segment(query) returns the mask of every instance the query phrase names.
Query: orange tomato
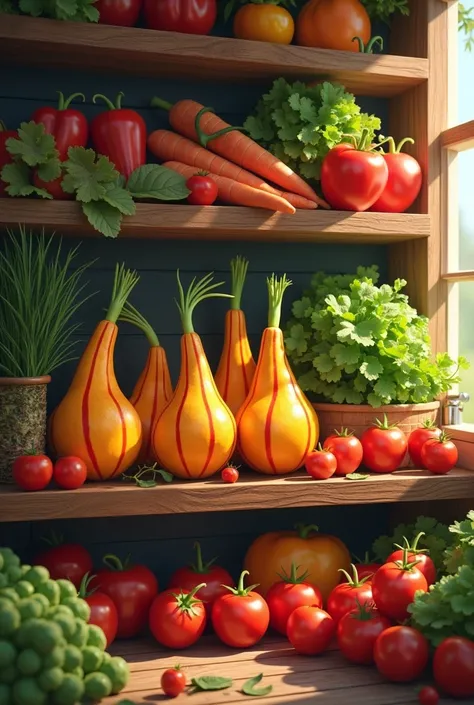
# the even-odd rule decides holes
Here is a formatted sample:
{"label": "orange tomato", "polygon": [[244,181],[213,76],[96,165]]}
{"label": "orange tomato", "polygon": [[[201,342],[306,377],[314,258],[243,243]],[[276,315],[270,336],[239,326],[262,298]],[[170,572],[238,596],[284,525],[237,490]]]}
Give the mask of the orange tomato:
{"label": "orange tomato", "polygon": [[359,36],[366,45],[371,37],[371,22],[366,10],[359,0],[310,0],[303,7],[298,16],[296,26],[296,45],[359,52],[358,43],[352,41],[354,37]]}
{"label": "orange tomato", "polygon": [[235,16],[233,26],[234,35],[236,38],[250,40],[284,44],[289,45],[293,38],[295,28],[294,21],[290,13],[285,8],[271,4],[254,4],[250,3],[243,6],[239,9]]}

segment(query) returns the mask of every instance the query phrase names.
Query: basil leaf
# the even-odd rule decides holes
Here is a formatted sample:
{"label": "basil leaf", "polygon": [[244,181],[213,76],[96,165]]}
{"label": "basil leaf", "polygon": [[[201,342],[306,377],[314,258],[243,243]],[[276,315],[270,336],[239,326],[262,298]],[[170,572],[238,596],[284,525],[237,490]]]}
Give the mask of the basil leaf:
{"label": "basil leaf", "polygon": [[191,683],[197,690],[206,691],[223,690],[231,687],[233,682],[231,678],[220,677],[214,676],[207,676],[197,677],[192,679]]}
{"label": "basil leaf", "polygon": [[348,480],[364,480],[370,477],[368,474],[364,474],[356,473],[355,472],[344,476]]}
{"label": "basil leaf", "polygon": [[130,176],[127,183],[127,189],[135,199],[153,199],[167,201],[185,199],[190,193],[185,184],[186,180],[183,176],[171,170],[156,164],[148,164],[137,168]]}
{"label": "basil leaf", "polygon": [[261,697],[267,695],[273,691],[273,685],[268,685],[261,688],[255,688],[256,685],[262,681],[263,677],[263,673],[251,678],[245,682],[242,688],[242,693],[246,695],[251,696]]}

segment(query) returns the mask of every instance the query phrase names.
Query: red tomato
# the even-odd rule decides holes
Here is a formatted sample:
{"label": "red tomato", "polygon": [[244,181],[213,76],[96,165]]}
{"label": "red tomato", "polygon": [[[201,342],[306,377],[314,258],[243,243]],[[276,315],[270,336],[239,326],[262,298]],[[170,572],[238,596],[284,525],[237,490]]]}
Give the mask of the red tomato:
{"label": "red tomato", "polygon": [[68,457],[59,458],[56,462],[54,466],[53,474],[55,482],[63,489],[71,490],[80,488],[85,483],[87,476],[87,467],[83,460],[77,457],[72,456]]}
{"label": "red tomato", "polygon": [[145,565],[129,565],[127,560],[124,565],[117,556],[109,554],[102,559],[107,568],[98,572],[93,581],[94,586],[98,586],[101,591],[106,593],[113,601],[117,609],[118,617],[118,625],[117,638],[129,638],[137,635],[143,630],[147,623],[150,606],[158,591],[158,584],[154,575]]}
{"label": "red tomato", "polygon": [[387,183],[388,175],[388,168],[383,156],[378,153],[366,151],[362,148],[358,149],[352,144],[341,143],[337,145],[329,151],[323,162],[321,172],[321,185],[324,197],[333,208],[339,210],[366,211],[380,197]]}
{"label": "red tomato", "polygon": [[180,668],[180,666],[177,666],[172,669],[168,669],[164,671],[161,677],[161,685],[164,692],[168,697],[176,697],[183,692],[186,686],[186,678],[184,673]]}
{"label": "red tomato", "polygon": [[444,432],[439,437],[427,440],[423,445],[421,449],[421,454],[422,466],[426,468],[431,472],[435,474],[447,474],[456,464],[458,460],[458,451],[455,445]]}
{"label": "red tomato", "polygon": [[407,559],[406,550],[404,560],[397,563],[385,563],[377,572],[372,580],[372,594],[376,606],[382,614],[396,621],[402,622],[410,616],[407,609],[414,599],[415,594],[418,590],[427,591],[428,585],[425,577],[417,567],[413,567]]}
{"label": "red tomato", "polygon": [[337,464],[335,476],[344,476],[355,472],[359,467],[362,461],[363,451],[361,443],[359,439],[346,429],[341,429],[341,432],[336,432],[328,437],[324,442],[323,447],[330,450],[336,458]]}
{"label": "red tomato", "polygon": [[327,479],[336,473],[337,461],[335,455],[328,449],[322,449],[320,444],[318,449],[313,450],[306,456],[305,463],[306,472],[314,479]]}
{"label": "red tomato", "polygon": [[394,682],[409,682],[419,677],[427,665],[429,657],[429,644],[423,635],[415,629],[407,626],[393,626],[383,631],[376,640],[374,650],[374,659],[378,670],[387,679]]}
{"label": "red tomato", "polygon": [[252,590],[253,586],[244,589],[244,579],[248,572],[243,570],[236,589],[228,587],[228,593],[219,597],[214,603],[212,610],[212,623],[215,631],[220,640],[229,646],[239,648],[246,648],[254,645],[263,637],[269,627],[270,615],[268,605],[262,596]]}
{"label": "red tomato", "polygon": [[206,206],[212,205],[216,200],[218,196],[218,187],[214,180],[203,172],[199,172],[186,180],[186,186],[191,192],[187,197],[187,202],[193,205]]}
{"label": "red tomato", "polygon": [[221,478],[223,482],[230,483],[235,483],[239,478],[239,472],[237,468],[233,466],[228,466],[221,471]]}
{"label": "red tomato", "polygon": [[32,562],[36,565],[41,565],[47,568],[52,579],[68,579],[79,589],[84,575],[91,572],[93,568],[93,563],[91,555],[84,547],[79,544],[67,544],[57,543],[61,540],[53,535],[52,547],[38,554]]}
{"label": "red tomato", "polygon": [[292,612],[288,620],[287,627],[287,637],[292,645],[299,654],[306,655],[315,655],[324,651],[329,645],[334,635],[336,627],[335,622],[329,614],[320,608],[311,606],[301,606]]}
{"label": "red tomato", "polygon": [[337,639],[339,649],[348,660],[357,664],[368,665],[373,663],[374,657],[373,653],[376,640],[383,631],[391,626],[391,622],[374,608],[372,604],[367,603],[345,614],[340,620],[337,626]]}
{"label": "red tomato", "polygon": [[97,0],[94,5],[100,14],[99,23],[110,25],[130,27],[134,26],[137,22],[140,14],[142,4],[142,0]]}
{"label": "red tomato", "polygon": [[196,597],[203,601],[205,605],[207,615],[209,618],[213,602],[220,596],[228,593],[225,585],[234,585],[233,580],[229,573],[223,568],[213,565],[215,559],[204,564],[202,558],[200,545],[197,541],[195,544],[196,554],[196,560],[195,564],[181,568],[174,572],[169,582],[168,589],[177,588],[190,592],[197,586],[206,583],[196,594]]}
{"label": "red tomato", "polygon": [[287,635],[287,623],[290,615],[297,608],[303,606],[313,606],[322,608],[323,602],[322,594],[318,588],[304,581],[308,573],[297,576],[297,568],[293,562],[291,569],[291,573],[289,576],[283,572],[282,575],[282,580],[273,584],[267,593],[266,600],[270,613],[270,626],[281,634]]}
{"label": "red tomato", "polygon": [[439,701],[439,693],[434,687],[430,686],[426,686],[420,689],[418,694],[418,698],[420,705],[438,705]]}
{"label": "red tomato", "polygon": [[89,620],[89,624],[93,624],[101,628],[105,635],[107,640],[107,648],[111,645],[115,639],[118,628],[118,614],[114,603],[110,597],[99,590],[89,592],[88,589],[92,579],[88,573],[84,575],[79,588],[79,596],[86,601],[89,605],[91,613]]}
{"label": "red tomato", "polygon": [[474,641],[461,637],[448,637],[436,649],[433,662],[433,671],[436,684],[449,696],[458,698],[470,697],[474,696]]}
{"label": "red tomato", "polygon": [[151,29],[178,32],[192,34],[209,34],[215,23],[217,16],[217,0],[144,0],[144,11],[146,26]]}
{"label": "red tomato", "polygon": [[382,564],[378,563],[371,562],[368,553],[366,553],[363,561],[355,557],[359,561],[355,565],[359,581],[367,577],[371,581],[373,577]]}
{"label": "red tomato", "polygon": [[422,425],[411,432],[408,438],[408,451],[414,467],[419,468],[423,467],[421,456],[421,449],[426,441],[432,438],[439,438],[442,432],[441,430],[434,425],[432,421],[428,420]]}
{"label": "red tomato", "polygon": [[168,590],[156,596],[151,606],[149,617],[150,630],[157,641],[164,646],[171,649],[183,649],[195,643],[203,633],[206,625],[206,612],[203,602],[195,597],[198,590],[205,585],[201,583],[190,592],[182,591],[178,593]]}
{"label": "red tomato", "polygon": [[415,142],[410,138],[406,138],[396,145],[393,138],[389,138],[390,152],[383,155],[388,168],[388,178],[386,186],[378,200],[371,206],[370,211],[401,213],[408,209],[413,203],[419,194],[422,184],[422,173],[420,165],[413,156],[399,152],[406,142]]}
{"label": "red tomato", "polygon": [[359,580],[355,566],[352,565],[353,576],[351,577],[345,570],[341,570],[347,581],[335,586],[330,594],[327,601],[326,609],[337,625],[341,618],[346,614],[354,610],[358,604],[371,603],[373,599],[372,592],[372,587],[368,578]]}
{"label": "red tomato", "polygon": [[418,544],[420,539],[424,534],[424,532],[420,532],[411,546],[406,538],[404,538],[405,547],[398,546],[398,550],[395,551],[387,558],[386,562],[403,561],[405,556],[404,550],[408,550],[407,558],[408,562],[416,562],[416,567],[424,576],[429,586],[436,582],[436,568],[434,563],[430,557],[426,554],[424,549],[418,549]]}
{"label": "red tomato", "polygon": [[46,455],[32,453],[23,455],[16,458],[13,464],[13,478],[18,486],[27,491],[34,491],[43,490],[51,481],[53,474],[53,466],[51,461]]}
{"label": "red tomato", "polygon": [[407,448],[407,440],[405,434],[398,427],[389,425],[387,417],[384,414],[384,421],[377,420],[375,425],[364,432],[361,438],[363,450],[363,464],[369,469],[375,472],[384,473],[390,473],[399,468],[404,458]]}

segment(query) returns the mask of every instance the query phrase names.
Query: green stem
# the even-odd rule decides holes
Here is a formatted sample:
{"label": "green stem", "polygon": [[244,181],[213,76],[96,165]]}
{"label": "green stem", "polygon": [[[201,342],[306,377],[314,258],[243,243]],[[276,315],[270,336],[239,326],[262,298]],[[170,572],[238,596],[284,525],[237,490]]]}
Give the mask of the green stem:
{"label": "green stem", "polygon": [[309,538],[309,534],[313,532],[318,532],[320,528],[316,525],[312,525],[296,524],[295,528],[300,538],[305,539]]}
{"label": "green stem", "polygon": [[361,151],[366,151],[367,144],[369,137],[369,130],[365,127],[362,131],[360,139],[358,145],[358,150]]}
{"label": "green stem", "polygon": [[58,105],[58,110],[61,111],[69,109],[70,104],[75,98],[80,97],[82,98],[82,102],[85,102],[85,95],[82,93],[74,93],[65,99],[64,95],[61,91],[57,91],[59,96]]}
{"label": "green stem", "polygon": [[124,571],[127,569],[130,563],[130,555],[127,556],[124,562],[115,554],[107,554],[103,557],[102,561],[111,571],[115,571],[119,572]]}
{"label": "green stem", "polygon": [[177,278],[179,293],[179,302],[174,300],[179,310],[184,334],[194,333],[192,317],[195,307],[205,299],[214,298],[232,298],[232,294],[227,294],[213,291],[220,286],[225,282],[220,282],[212,284],[213,276],[212,272],[196,282],[196,277],[194,277],[185,293],[179,275],[179,270],[177,270]]}
{"label": "green stem", "polygon": [[243,289],[245,282],[249,261],[239,255],[230,261],[231,275],[231,291],[233,298],[230,305],[232,310],[241,310],[241,301]]}
{"label": "green stem", "polygon": [[126,269],[123,263],[120,265],[117,264],[115,270],[113,290],[110,304],[105,317],[105,320],[116,323],[120,315],[129,295],[138,282],[140,277],[135,271]]}
{"label": "green stem", "polygon": [[2,120],[0,120],[0,132],[7,131],[7,128],[5,122]]}
{"label": "green stem", "polygon": [[272,276],[267,279],[267,284],[269,299],[268,322],[268,327],[273,327],[277,328],[280,326],[282,301],[284,293],[288,287],[292,285],[292,281],[286,278],[286,274],[279,278],[272,274]]}
{"label": "green stem", "polygon": [[378,43],[381,51],[383,51],[384,45],[383,38],[378,35],[370,39],[370,40],[366,46],[361,37],[357,36],[352,39],[352,42],[357,41],[359,46],[359,52],[367,54],[373,54],[374,45]]}
{"label": "green stem", "polygon": [[150,102],[150,107],[156,108],[160,108],[164,110],[169,111],[173,108],[173,104],[157,97],[153,97]]}
{"label": "green stem", "polygon": [[207,574],[212,566],[215,562],[216,558],[210,559],[212,560],[204,564],[202,557],[202,553],[200,544],[197,540],[194,544],[194,546],[196,553],[196,561],[191,567],[194,573],[201,574]]}
{"label": "green stem", "polygon": [[78,592],[78,597],[84,599],[88,597],[98,590],[98,587],[96,587],[91,590],[88,589],[91,582],[96,576],[92,575],[88,572],[82,578]]}
{"label": "green stem", "polygon": [[92,102],[95,104],[98,98],[102,99],[106,104],[109,110],[119,110],[122,108],[121,101],[124,96],[124,92],[119,92],[116,97],[115,104],[109,98],[102,94],[95,94],[92,99]]}
{"label": "green stem", "polygon": [[345,569],[338,569],[344,575],[346,579],[348,584],[352,587],[359,587],[363,585],[372,577],[369,575],[359,580],[357,569],[355,565],[351,564],[352,575],[351,577]]}
{"label": "green stem", "polygon": [[50,536],[48,537],[43,537],[40,539],[46,543],[46,544],[50,546],[55,547],[62,545],[64,543],[64,539],[62,535],[57,533],[53,530],[50,531]]}
{"label": "green stem", "polygon": [[118,320],[122,322],[126,322],[140,329],[145,335],[151,347],[159,347],[160,345],[158,337],[150,323],[143,316],[130,302],[126,301]]}
{"label": "green stem", "polygon": [[249,575],[249,571],[245,570],[240,575],[238,583],[237,588],[234,588],[230,586],[222,585],[234,595],[238,596],[243,597],[247,596],[252,590],[258,586],[258,584],[254,584],[248,587],[244,587],[244,580],[246,575]]}
{"label": "green stem", "polygon": [[303,583],[307,579],[309,575],[309,571],[306,571],[300,575],[298,575],[298,571],[301,566],[296,566],[292,561],[291,568],[289,576],[286,571],[282,567],[282,572],[277,574],[283,582],[294,585]]}
{"label": "green stem", "polygon": [[246,131],[244,127],[229,126],[215,132],[216,133],[208,134],[204,133],[200,126],[201,119],[204,114],[208,112],[215,112],[213,108],[209,107],[203,107],[197,114],[195,120],[195,129],[198,139],[199,144],[203,147],[206,148],[209,142],[233,131]]}

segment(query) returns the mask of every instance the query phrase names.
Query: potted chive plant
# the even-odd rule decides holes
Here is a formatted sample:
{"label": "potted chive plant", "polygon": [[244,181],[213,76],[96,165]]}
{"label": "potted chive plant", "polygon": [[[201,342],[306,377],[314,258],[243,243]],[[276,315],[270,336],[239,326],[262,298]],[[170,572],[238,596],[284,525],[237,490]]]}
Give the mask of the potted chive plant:
{"label": "potted chive plant", "polygon": [[79,325],[70,320],[88,297],[83,295],[82,277],[90,262],[71,269],[77,254],[77,247],[63,254],[61,240],[45,237],[44,233],[37,236],[19,226],[18,232],[8,231],[0,247],[0,483],[12,483],[11,465],[17,456],[30,452],[43,453],[45,448],[47,405],[47,386],[51,379],[50,374],[61,365],[73,359],[73,336]]}

